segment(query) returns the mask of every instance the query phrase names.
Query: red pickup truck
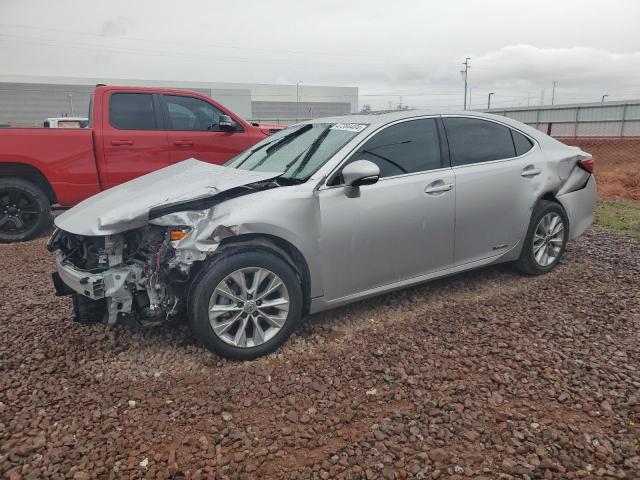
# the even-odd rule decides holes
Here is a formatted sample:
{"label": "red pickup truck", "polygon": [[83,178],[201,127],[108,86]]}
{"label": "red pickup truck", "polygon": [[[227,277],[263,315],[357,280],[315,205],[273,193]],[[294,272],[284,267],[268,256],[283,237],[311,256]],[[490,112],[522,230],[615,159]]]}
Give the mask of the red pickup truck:
{"label": "red pickup truck", "polygon": [[261,140],[280,127],[251,124],[205,95],[182,90],[133,87],[97,86],[92,97],[89,114],[90,127],[74,129],[20,128],[0,129],[0,243],[32,239],[51,223],[51,205],[71,206],[101,191],[163,167],[192,157],[210,163],[221,164]]}

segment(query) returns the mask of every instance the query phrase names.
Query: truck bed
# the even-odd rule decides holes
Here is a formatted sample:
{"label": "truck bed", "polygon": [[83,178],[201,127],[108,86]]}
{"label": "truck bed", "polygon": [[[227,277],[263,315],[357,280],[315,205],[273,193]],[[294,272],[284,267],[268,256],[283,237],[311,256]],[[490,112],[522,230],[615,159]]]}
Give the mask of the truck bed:
{"label": "truck bed", "polygon": [[22,165],[28,165],[36,169],[49,181],[55,192],[59,192],[54,202],[64,206],[70,206],[100,191],[99,179],[94,156],[93,129],[11,128],[0,130],[0,163]]}

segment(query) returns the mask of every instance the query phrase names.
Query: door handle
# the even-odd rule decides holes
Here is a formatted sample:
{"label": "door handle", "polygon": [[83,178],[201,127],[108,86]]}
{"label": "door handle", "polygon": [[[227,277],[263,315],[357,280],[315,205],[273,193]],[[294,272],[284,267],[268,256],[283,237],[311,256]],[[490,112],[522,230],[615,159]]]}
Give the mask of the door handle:
{"label": "door handle", "polygon": [[173,142],[175,146],[191,146],[193,145],[193,141],[187,140],[178,140]]}
{"label": "door handle", "polygon": [[425,188],[425,193],[428,194],[442,193],[448,191],[452,190],[453,186],[452,184],[439,184],[435,185],[431,184],[431,185]]}
{"label": "door handle", "polygon": [[133,145],[134,142],[131,140],[112,140],[111,143],[114,146],[129,146]]}
{"label": "door handle", "polygon": [[537,168],[526,168],[521,172],[521,176],[524,177],[531,177],[539,175],[541,172],[541,170]]}

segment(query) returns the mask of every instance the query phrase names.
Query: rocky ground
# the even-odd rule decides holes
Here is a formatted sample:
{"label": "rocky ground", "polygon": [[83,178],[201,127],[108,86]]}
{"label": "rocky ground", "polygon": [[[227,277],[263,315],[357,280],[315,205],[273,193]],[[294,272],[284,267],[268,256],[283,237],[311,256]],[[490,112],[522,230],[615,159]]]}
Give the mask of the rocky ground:
{"label": "rocky ground", "polygon": [[388,478],[581,478],[590,477],[640,478],[640,244],[598,229],[572,243],[560,267],[546,277],[522,278],[507,266],[493,267],[370,300],[314,317],[277,354],[248,363],[226,362],[200,347],[182,323],[146,331],[129,327],[80,326],[71,321],[70,299],[54,297],[49,277],[53,262],[43,240],[18,245],[0,245],[0,474],[7,478]]}

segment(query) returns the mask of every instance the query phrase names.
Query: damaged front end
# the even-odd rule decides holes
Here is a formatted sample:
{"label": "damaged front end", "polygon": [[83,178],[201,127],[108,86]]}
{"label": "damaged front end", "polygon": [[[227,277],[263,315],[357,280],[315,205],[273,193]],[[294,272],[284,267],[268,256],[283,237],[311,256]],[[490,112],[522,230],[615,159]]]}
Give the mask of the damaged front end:
{"label": "damaged front end", "polygon": [[74,295],[75,319],[83,324],[101,322],[112,325],[126,318],[131,319],[142,325],[155,325],[161,323],[178,312],[192,265],[177,261],[173,244],[177,240],[189,235],[188,228],[149,225],[140,229],[104,236],[83,236],[56,229],[48,244],[48,249],[56,254],[57,271],[53,275],[57,295]]}
{"label": "damaged front end", "polygon": [[183,306],[190,277],[206,257],[215,251],[221,238],[211,232],[215,205],[233,198],[277,186],[272,180],[278,173],[242,171],[189,159],[104,191],[84,201],[56,218],[56,229],[48,244],[48,250],[55,252],[57,271],[52,275],[57,295],[73,295],[76,320],[83,323],[103,322],[112,325],[128,317],[143,325],[158,324],[176,314]]}

